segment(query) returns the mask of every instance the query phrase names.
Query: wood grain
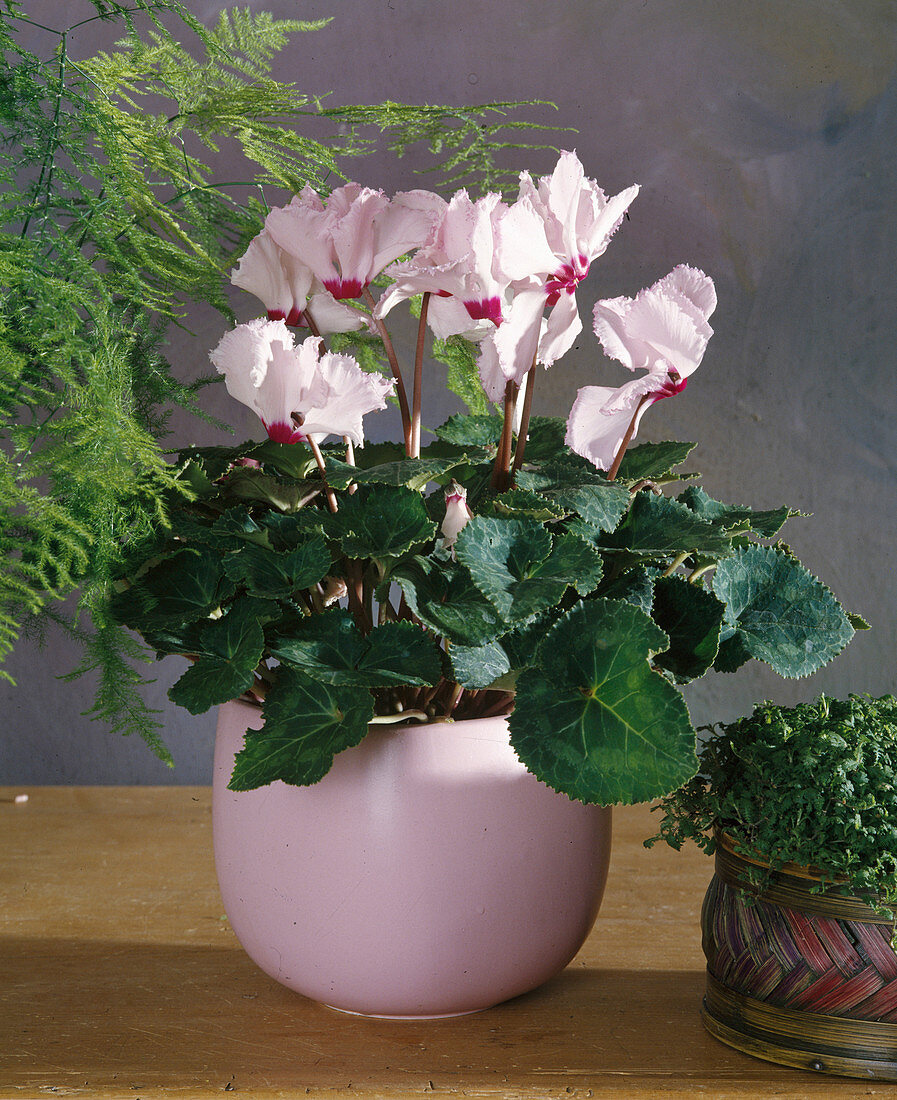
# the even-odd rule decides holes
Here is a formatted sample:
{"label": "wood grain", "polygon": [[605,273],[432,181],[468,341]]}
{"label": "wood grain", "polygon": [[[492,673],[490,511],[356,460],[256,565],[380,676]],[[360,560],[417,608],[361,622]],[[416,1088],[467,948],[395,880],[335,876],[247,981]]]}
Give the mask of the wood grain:
{"label": "wood grain", "polygon": [[719,1044],[700,1025],[705,963],[700,948],[699,911],[713,865],[700,852],[641,848],[654,823],[645,805],[616,811],[615,846],[605,903],[592,936],[566,972],[532,994],[475,1016],[425,1023],[382,1022],[345,1016],[316,1005],[275,984],[245,956],[223,917],[211,855],[210,792],[204,788],[42,788],[28,789],[29,802],[14,804],[15,789],[0,789],[0,892],[0,1097],[205,1098],[230,1092],[259,1098],[453,1096],[510,1098],[575,1097],[667,1098],[773,1096],[785,1098],[895,1095],[892,1086],[825,1077],[764,1063]]}

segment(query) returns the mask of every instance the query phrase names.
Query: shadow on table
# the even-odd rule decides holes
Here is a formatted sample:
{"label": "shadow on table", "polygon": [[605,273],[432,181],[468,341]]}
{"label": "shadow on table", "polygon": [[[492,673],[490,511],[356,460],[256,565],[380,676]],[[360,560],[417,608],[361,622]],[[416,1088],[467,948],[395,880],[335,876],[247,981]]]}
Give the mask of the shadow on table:
{"label": "shadow on table", "polygon": [[701,972],[594,970],[573,966],[537,991],[478,1015],[431,1022],[388,1022],[346,1016],[319,1006],[272,982],[236,946],[179,946],[31,939],[0,940],[0,968],[8,1007],[0,1022],[0,1086],[120,1088],[123,1095],[168,1084],[183,1087],[281,1089],[352,1088],[361,1092],[399,1086],[409,1091],[483,1087],[510,1095],[534,1096],[597,1083],[657,1080],[730,1078],[747,1065],[766,1076],[768,1067],[722,1047],[703,1031],[699,1017],[704,978]]}

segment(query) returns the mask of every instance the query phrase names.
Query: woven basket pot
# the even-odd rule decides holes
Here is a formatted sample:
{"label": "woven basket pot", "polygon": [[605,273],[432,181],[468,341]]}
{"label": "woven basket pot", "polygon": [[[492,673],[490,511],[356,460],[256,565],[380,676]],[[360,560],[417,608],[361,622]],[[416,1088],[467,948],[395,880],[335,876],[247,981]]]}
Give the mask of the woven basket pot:
{"label": "woven basket pot", "polygon": [[728,837],[719,837],[714,875],[705,898],[702,914],[703,947],[707,960],[707,987],[702,1016],[705,1026],[716,1038],[741,1051],[769,1061],[830,1074],[897,1081],[897,953],[890,947],[894,926],[857,898],[833,892],[811,893],[811,887],[819,881],[805,869],[790,864],[774,875],[765,892],[751,891],[746,876],[753,862],[736,854]]}
{"label": "woven basket pot", "polygon": [[252,791],[234,792],[226,788],[247,726],[261,727],[261,710],[236,701],[220,708],[213,793],[213,831],[219,887],[230,924],[250,958],[280,983],[328,1006],[357,1014],[396,1018],[425,1018],[474,1012],[533,989],[563,969],[581,947],[596,918],[606,878],[611,841],[611,809],[574,802],[537,781],[520,763],[510,745],[507,719],[493,718],[401,728],[374,726],[360,745],[337,754],[331,771],[315,786],[295,787],[279,782]]}

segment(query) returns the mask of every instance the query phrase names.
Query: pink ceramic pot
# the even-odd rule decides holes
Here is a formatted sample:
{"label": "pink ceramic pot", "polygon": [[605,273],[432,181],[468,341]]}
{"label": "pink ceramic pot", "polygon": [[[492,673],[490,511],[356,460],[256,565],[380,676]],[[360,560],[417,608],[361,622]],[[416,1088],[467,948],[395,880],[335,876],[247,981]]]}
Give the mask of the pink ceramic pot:
{"label": "pink ceramic pot", "polygon": [[473,1012],[531,990],[564,968],[582,945],[596,918],[606,880],[611,834],[611,809],[582,805],[552,791],[524,770],[510,746],[506,719],[492,718],[398,729],[375,725],[360,746],[340,753],[327,777],[313,787],[292,787],[279,782],[254,791],[235,793],[226,789],[247,726],[261,726],[260,709],[236,701],[220,708],[215,759],[213,815],[215,856],[220,887],[229,922],[249,956],[275,980],[315,1000],[344,1011],[391,1018],[437,1017]]}

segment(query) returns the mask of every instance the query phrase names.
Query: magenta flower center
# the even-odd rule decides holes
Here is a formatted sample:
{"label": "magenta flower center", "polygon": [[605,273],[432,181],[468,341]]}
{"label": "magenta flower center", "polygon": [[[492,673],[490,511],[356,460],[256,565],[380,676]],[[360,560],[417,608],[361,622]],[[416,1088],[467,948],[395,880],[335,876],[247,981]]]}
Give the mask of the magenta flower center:
{"label": "magenta flower center", "polygon": [[468,313],[473,320],[490,320],[498,327],[502,322],[501,300],[496,296],[487,299],[463,301]]}
{"label": "magenta flower center", "polygon": [[668,374],[666,379],[659,390],[652,391],[651,396],[653,398],[652,404],[660,400],[680,393],[686,388],[688,379],[686,378],[681,378],[676,370],[671,369]]}
{"label": "magenta flower center", "polygon": [[261,420],[270,439],[276,442],[288,444],[303,442],[305,438],[301,431],[298,431],[293,424],[288,423],[281,421],[271,423]]}
{"label": "magenta flower center", "polygon": [[288,326],[299,327],[305,327],[303,313],[294,305],[288,313],[276,309],[267,311],[268,320],[274,321],[279,320],[283,320]]}
{"label": "magenta flower center", "polygon": [[345,279],[341,278],[328,279],[324,281],[324,285],[334,298],[338,300],[357,298],[361,296],[365,285],[360,279],[356,278]]}
{"label": "magenta flower center", "polygon": [[562,293],[574,294],[578,284],[587,276],[590,266],[588,258],[580,253],[573,261],[563,264],[546,282],[547,303],[549,307],[553,307],[559,299]]}

